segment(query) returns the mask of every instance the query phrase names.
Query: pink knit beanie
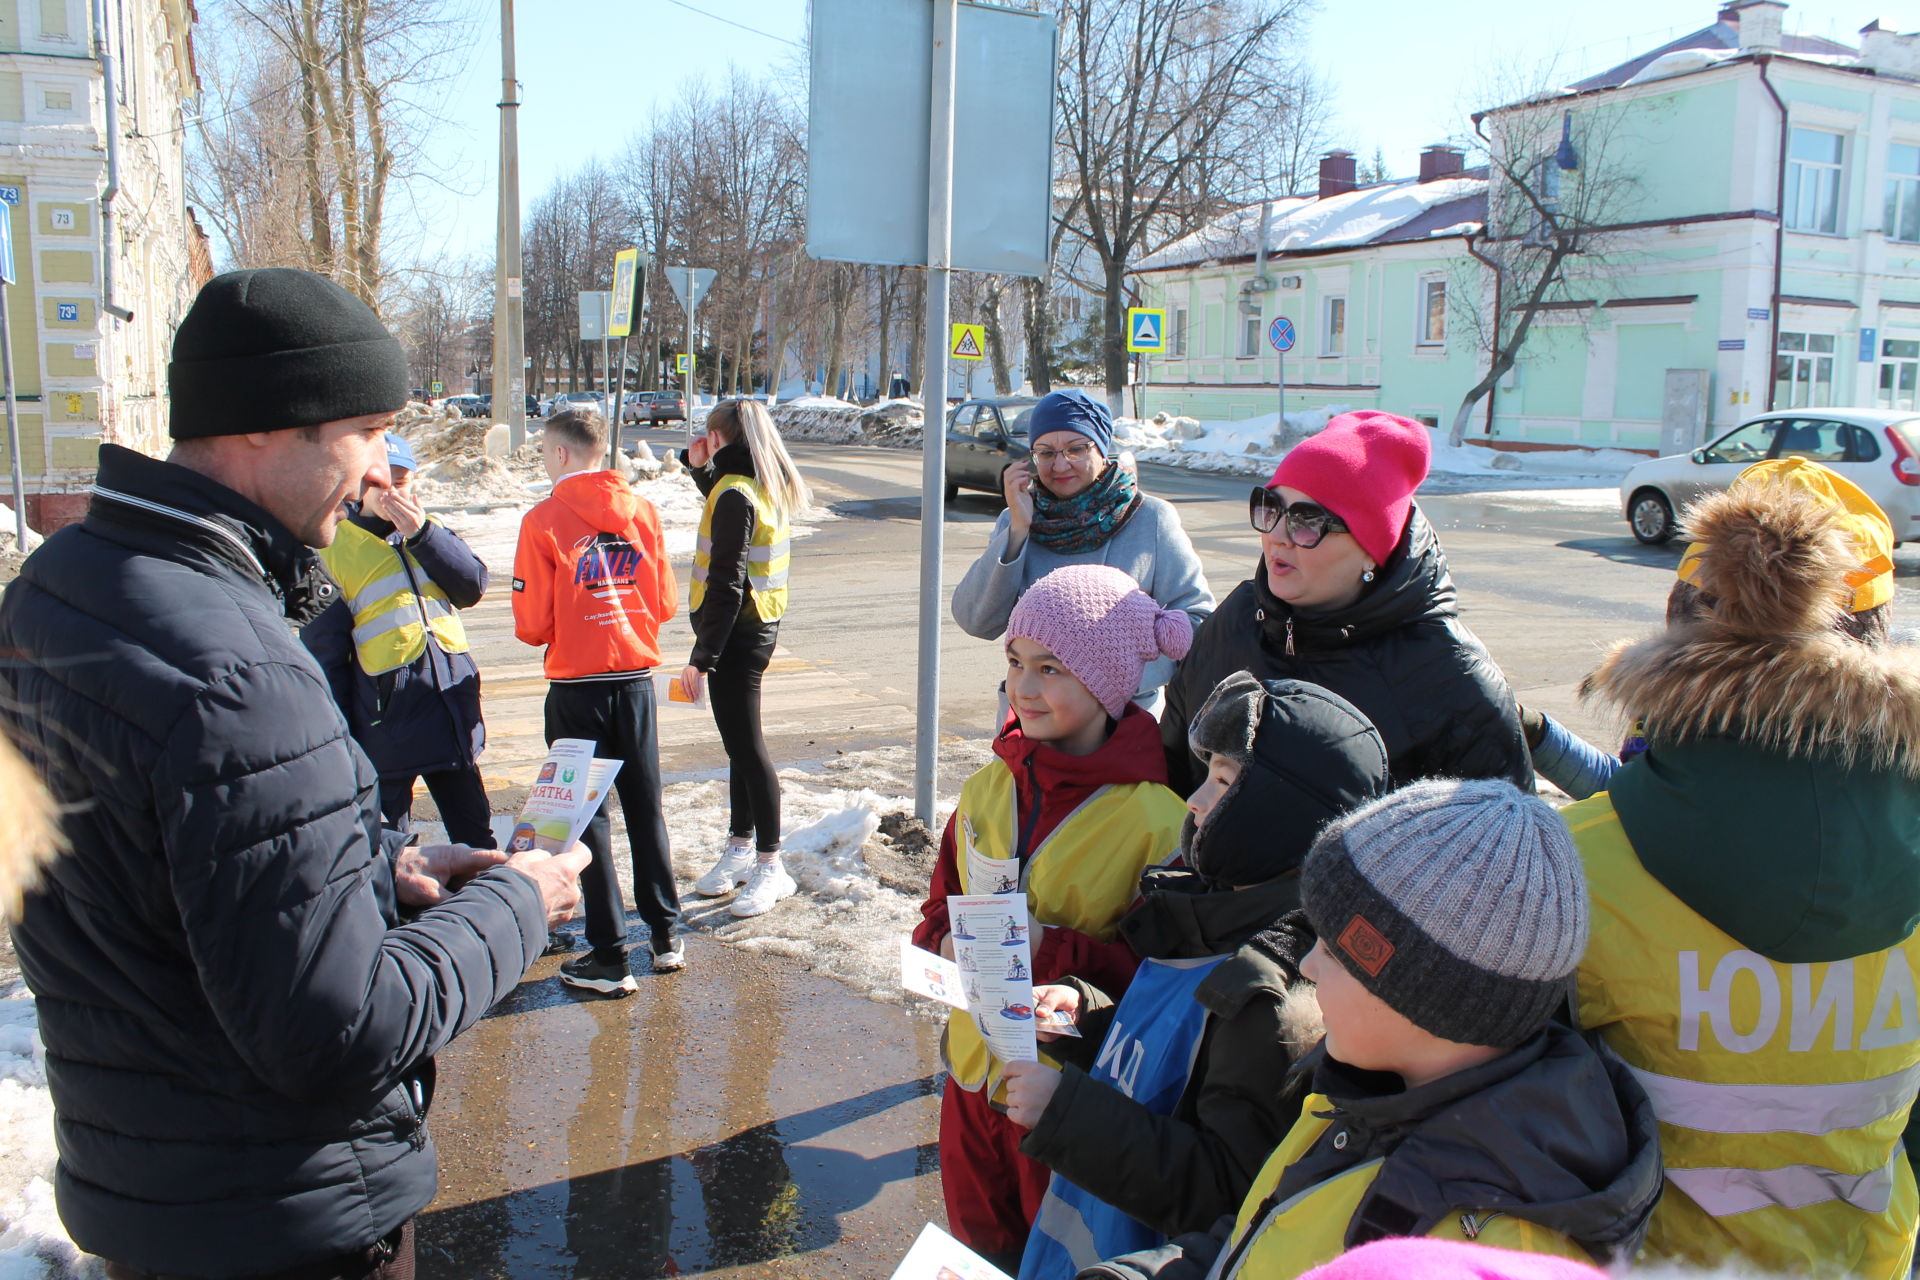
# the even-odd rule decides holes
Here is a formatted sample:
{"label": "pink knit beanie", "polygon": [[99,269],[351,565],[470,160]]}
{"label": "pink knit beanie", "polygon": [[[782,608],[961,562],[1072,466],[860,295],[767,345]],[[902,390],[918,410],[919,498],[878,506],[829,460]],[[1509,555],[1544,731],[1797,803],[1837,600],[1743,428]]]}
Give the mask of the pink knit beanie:
{"label": "pink knit beanie", "polygon": [[1284,486],[1303,492],[1342,520],[1376,564],[1386,562],[1407,527],[1414,492],[1427,475],[1431,459],[1431,437],[1421,424],[1383,411],[1363,410],[1334,416],[1321,431],[1303,441],[1282,458],[1266,488]]}
{"label": "pink knit beanie", "polygon": [[1060,567],[1034,583],[1017,602],[1010,617],[1005,641],[1024,637],[1048,649],[1087,688],[1112,717],[1118,718],[1138,689],[1144,665],[1158,657],[1182,658],[1192,642],[1192,624],[1186,612],[1161,608],[1127,573],[1107,565],[1082,564]]}
{"label": "pink knit beanie", "polygon": [[1591,1266],[1558,1257],[1512,1251],[1464,1242],[1418,1238],[1392,1238],[1366,1244],[1303,1274],[1299,1280],[1605,1280],[1605,1273]]}

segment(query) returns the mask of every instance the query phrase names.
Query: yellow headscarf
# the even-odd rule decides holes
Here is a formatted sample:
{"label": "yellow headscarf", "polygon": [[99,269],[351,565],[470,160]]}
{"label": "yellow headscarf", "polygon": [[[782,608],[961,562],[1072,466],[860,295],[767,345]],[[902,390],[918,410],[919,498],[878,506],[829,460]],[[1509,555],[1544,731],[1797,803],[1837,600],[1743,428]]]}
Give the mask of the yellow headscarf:
{"label": "yellow headscarf", "polygon": [[[1849,610],[1855,614],[1891,601],[1894,593],[1893,530],[1891,522],[1874,500],[1856,485],[1821,463],[1798,457],[1761,461],[1745,469],[1733,483],[1737,485],[1783,484],[1802,490],[1843,511],[1840,518],[1862,562],[1860,568],[1845,575],[1852,592]],[[1684,555],[1678,569],[1678,578],[1691,583],[1698,569],[1697,559],[1703,544],[1694,543]]]}

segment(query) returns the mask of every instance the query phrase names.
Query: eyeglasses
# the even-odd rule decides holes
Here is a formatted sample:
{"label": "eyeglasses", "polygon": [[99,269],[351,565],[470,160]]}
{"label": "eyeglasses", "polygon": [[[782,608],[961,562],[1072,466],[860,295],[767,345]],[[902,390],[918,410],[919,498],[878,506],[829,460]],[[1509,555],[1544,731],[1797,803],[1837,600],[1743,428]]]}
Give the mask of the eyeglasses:
{"label": "eyeglasses", "polygon": [[1262,533],[1271,532],[1285,520],[1287,538],[1296,548],[1309,549],[1319,544],[1328,533],[1348,532],[1348,527],[1341,519],[1317,504],[1298,501],[1289,507],[1275,491],[1261,487],[1252,490],[1249,500],[1249,513],[1252,526]]}
{"label": "eyeglasses", "polygon": [[1032,460],[1039,466],[1049,466],[1063,456],[1072,464],[1078,466],[1086,463],[1091,455],[1096,452],[1097,447],[1091,440],[1079,442],[1064,449],[1045,447],[1036,448],[1031,451]]}

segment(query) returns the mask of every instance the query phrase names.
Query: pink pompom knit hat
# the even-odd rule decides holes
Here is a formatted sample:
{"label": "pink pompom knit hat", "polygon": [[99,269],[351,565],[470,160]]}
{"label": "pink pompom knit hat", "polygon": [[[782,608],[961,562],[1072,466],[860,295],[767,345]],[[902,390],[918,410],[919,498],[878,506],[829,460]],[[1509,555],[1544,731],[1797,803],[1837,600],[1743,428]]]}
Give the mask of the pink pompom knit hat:
{"label": "pink pompom knit hat", "polygon": [[1266,488],[1282,486],[1299,490],[1340,518],[1376,564],[1384,563],[1394,551],[1408,523],[1414,492],[1429,473],[1432,445],[1427,429],[1417,422],[1382,411],[1364,410],[1337,415],[1320,431],[1293,448],[1280,462]]}
{"label": "pink pompom knit hat", "polygon": [[1081,564],[1059,568],[1035,582],[1017,602],[1010,617],[1005,641],[1024,638],[1046,647],[1082,683],[1111,716],[1118,718],[1138,690],[1144,665],[1158,657],[1184,658],[1192,642],[1192,624],[1186,612],[1162,608],[1126,573],[1109,565]]}

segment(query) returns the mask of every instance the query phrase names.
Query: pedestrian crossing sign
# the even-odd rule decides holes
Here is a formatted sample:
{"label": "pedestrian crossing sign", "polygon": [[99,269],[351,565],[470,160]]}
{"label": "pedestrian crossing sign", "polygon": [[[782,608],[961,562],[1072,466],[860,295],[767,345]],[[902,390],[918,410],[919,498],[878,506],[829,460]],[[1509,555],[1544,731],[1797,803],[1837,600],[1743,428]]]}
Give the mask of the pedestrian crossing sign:
{"label": "pedestrian crossing sign", "polygon": [[984,359],[985,332],[983,325],[955,323],[951,327],[951,340],[950,349],[953,359],[979,361]]}
{"label": "pedestrian crossing sign", "polygon": [[693,356],[689,353],[678,353],[675,358],[676,364],[676,372],[680,374],[690,374],[693,370]]}
{"label": "pedestrian crossing sign", "polygon": [[1160,354],[1165,352],[1165,311],[1161,309],[1139,308],[1129,308],[1128,313],[1128,351],[1136,353]]}

